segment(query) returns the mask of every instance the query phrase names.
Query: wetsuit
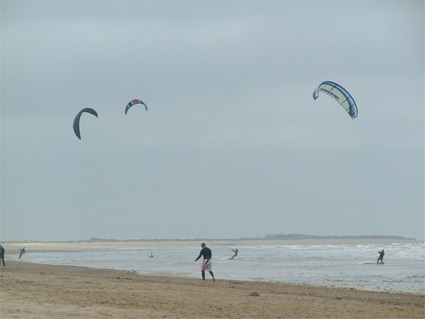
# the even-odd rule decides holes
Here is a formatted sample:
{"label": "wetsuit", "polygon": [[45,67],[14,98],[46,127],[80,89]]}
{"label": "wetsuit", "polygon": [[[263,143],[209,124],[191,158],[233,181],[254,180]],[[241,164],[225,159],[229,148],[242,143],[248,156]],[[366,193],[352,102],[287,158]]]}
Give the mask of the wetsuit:
{"label": "wetsuit", "polygon": [[234,259],[234,256],[235,258],[238,254],[238,249],[234,249],[236,250],[233,250],[234,254],[230,259]]}
{"label": "wetsuit", "polygon": [[379,251],[378,254],[379,252],[379,256],[377,262],[378,264],[380,260],[381,263],[383,263],[383,260],[385,253],[384,251]]}
{"label": "wetsuit", "polygon": [[20,252],[19,258],[20,260],[22,256],[25,252],[25,247],[21,249]]}
{"label": "wetsuit", "polygon": [[203,247],[200,252],[199,256],[195,259],[197,260],[201,258],[202,255],[204,259],[211,259],[212,257],[212,253],[211,249],[210,249],[207,247]]}

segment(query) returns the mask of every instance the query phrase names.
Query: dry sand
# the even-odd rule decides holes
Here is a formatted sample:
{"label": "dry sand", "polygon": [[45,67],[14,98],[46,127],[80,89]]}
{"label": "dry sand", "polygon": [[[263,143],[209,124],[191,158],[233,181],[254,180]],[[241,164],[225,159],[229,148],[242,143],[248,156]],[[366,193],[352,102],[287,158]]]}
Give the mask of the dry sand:
{"label": "dry sand", "polygon": [[0,279],[0,319],[19,318],[31,319],[92,318],[180,318],[184,319],[197,318],[357,318],[410,318],[425,318],[424,307],[425,295],[372,292],[360,291],[352,289],[313,287],[305,285],[294,285],[278,283],[243,282],[239,281],[219,280],[215,283],[209,280],[162,277],[144,276],[125,271],[103,270],[79,267],[43,265],[28,263],[21,261],[10,261],[6,259],[7,267],[1,268]]}

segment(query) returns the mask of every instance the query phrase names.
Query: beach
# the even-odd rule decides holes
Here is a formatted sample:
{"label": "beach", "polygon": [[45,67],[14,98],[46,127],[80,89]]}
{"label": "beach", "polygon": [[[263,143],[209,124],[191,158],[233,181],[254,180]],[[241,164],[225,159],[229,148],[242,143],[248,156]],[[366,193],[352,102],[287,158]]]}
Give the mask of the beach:
{"label": "beach", "polygon": [[1,267],[0,280],[0,315],[1,319],[23,318],[27,319],[94,318],[236,318],[396,318],[424,318],[424,295],[399,293],[360,291],[353,289],[320,287],[277,283],[251,282],[227,280],[220,279],[216,281],[186,278],[176,278],[164,276],[143,276],[132,272],[81,267],[44,265],[19,261],[6,261],[6,267]]}

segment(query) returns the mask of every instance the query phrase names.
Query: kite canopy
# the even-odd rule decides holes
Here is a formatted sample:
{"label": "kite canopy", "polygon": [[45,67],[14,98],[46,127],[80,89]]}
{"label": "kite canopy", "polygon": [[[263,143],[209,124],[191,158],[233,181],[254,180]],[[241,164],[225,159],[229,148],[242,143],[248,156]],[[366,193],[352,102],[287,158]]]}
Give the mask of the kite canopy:
{"label": "kite canopy", "polygon": [[126,115],[128,111],[133,105],[138,104],[143,104],[145,106],[145,110],[148,110],[148,108],[146,104],[142,101],[138,99],[134,99],[132,100],[126,105],[125,109],[125,113]]}
{"label": "kite canopy", "polygon": [[85,113],[89,113],[97,117],[98,117],[98,115],[96,111],[94,109],[90,108],[85,108],[78,112],[74,119],[73,126],[74,131],[76,135],[79,139],[81,139],[80,130],[80,120],[82,113],[87,112]]}
{"label": "kite canopy", "polygon": [[338,84],[334,82],[328,81],[324,81],[319,85],[313,93],[314,101],[319,97],[319,92],[323,92],[332,97],[342,106],[351,117],[353,119],[357,117],[358,113],[357,106],[353,98],[348,91]]}

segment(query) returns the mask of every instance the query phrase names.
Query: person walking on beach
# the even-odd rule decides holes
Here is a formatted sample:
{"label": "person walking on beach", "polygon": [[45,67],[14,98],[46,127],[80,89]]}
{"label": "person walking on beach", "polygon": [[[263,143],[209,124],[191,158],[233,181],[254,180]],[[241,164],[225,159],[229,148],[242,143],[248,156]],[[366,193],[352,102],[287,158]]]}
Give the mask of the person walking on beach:
{"label": "person walking on beach", "polygon": [[5,250],[4,248],[1,244],[0,247],[0,258],[1,262],[5,268],[5,265],[6,267],[4,258]]}
{"label": "person walking on beach", "polygon": [[378,251],[379,255],[378,260],[377,258],[377,263],[381,262],[379,263],[384,264],[383,260],[385,253],[383,249],[382,251]]}
{"label": "person walking on beach", "polygon": [[212,278],[212,279],[215,283],[215,278],[213,273],[212,270],[212,263],[211,261],[212,257],[212,253],[211,249],[207,248],[205,243],[201,243],[201,250],[199,255],[195,260],[196,263],[203,255],[203,262],[201,267],[202,279],[205,280],[205,271],[207,270],[210,274]]}

